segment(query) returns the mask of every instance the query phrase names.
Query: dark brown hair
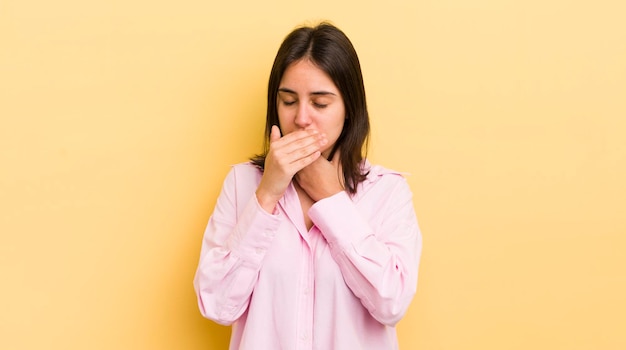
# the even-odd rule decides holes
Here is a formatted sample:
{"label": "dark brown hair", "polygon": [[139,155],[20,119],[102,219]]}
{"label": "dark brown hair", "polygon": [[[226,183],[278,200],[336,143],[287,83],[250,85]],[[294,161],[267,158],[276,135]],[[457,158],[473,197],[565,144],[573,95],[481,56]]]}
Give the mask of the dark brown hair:
{"label": "dark brown hair", "polygon": [[272,125],[280,126],[277,109],[277,97],[279,85],[286,69],[292,64],[303,59],[307,59],[329,75],[341,94],[345,108],[346,118],[343,129],[330,154],[329,160],[339,149],[346,188],[350,194],[356,193],[357,185],[365,179],[366,175],[361,167],[361,163],[367,151],[367,144],[370,128],[363,78],[357,54],[352,44],[346,35],[339,29],[331,24],[325,22],[313,27],[301,27],[294,30],[285,38],[276,55],[270,75],[268,87],[266,123],[264,145],[264,152],[252,158],[252,162],[261,169],[264,169],[265,158],[269,150],[269,137]]}

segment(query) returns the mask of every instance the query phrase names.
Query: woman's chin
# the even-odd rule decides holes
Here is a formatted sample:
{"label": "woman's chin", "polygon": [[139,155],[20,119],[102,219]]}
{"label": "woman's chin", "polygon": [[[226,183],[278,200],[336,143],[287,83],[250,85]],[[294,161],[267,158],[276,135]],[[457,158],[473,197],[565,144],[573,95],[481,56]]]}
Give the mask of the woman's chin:
{"label": "woman's chin", "polygon": [[[332,151],[334,147],[334,144],[328,147],[327,147],[321,151],[321,156],[330,161],[331,161],[334,154],[331,154]],[[335,154],[338,153],[338,150],[335,150]]]}

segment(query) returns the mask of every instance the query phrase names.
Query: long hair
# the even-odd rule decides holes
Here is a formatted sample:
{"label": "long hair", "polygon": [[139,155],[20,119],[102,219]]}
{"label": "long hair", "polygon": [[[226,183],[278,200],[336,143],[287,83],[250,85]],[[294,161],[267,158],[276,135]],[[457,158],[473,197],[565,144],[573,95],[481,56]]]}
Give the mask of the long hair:
{"label": "long hair", "polygon": [[285,38],[278,51],[271,71],[268,86],[266,123],[263,153],[251,158],[252,163],[263,170],[266,156],[269,151],[269,145],[270,133],[272,125],[280,126],[277,107],[277,97],[280,82],[286,69],[292,64],[305,58],[329,75],[341,94],[345,108],[346,118],[343,129],[330,154],[329,159],[339,150],[345,186],[350,195],[356,193],[358,184],[364,180],[367,174],[361,167],[361,163],[366,154],[370,128],[363,78],[357,53],[347,36],[339,29],[331,24],[325,22],[313,27],[301,27],[294,30]]}

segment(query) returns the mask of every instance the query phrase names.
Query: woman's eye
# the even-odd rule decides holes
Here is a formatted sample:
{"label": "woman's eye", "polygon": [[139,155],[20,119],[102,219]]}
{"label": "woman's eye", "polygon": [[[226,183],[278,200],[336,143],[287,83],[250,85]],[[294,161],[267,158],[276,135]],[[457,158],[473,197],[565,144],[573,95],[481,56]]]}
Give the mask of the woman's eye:
{"label": "woman's eye", "polygon": [[287,106],[291,106],[291,105],[295,104],[295,101],[283,101],[283,104]]}
{"label": "woman's eye", "polygon": [[316,103],[315,102],[313,103],[315,107],[320,108],[325,108],[329,105],[325,104]]}

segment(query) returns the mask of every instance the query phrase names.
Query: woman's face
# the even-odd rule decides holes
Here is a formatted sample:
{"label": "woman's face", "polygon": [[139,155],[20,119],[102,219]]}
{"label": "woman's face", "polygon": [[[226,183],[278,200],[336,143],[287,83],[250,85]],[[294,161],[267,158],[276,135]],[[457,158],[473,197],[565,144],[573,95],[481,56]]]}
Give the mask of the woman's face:
{"label": "woman's face", "polygon": [[291,64],[285,71],[279,86],[277,101],[278,116],[282,133],[285,135],[297,130],[314,129],[325,134],[329,142],[321,153],[327,158],[343,129],[345,118],[345,108],[341,94],[329,76],[307,59],[302,59]]}

